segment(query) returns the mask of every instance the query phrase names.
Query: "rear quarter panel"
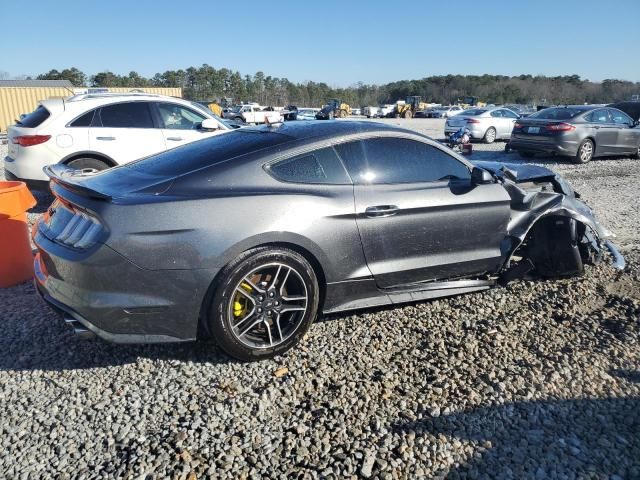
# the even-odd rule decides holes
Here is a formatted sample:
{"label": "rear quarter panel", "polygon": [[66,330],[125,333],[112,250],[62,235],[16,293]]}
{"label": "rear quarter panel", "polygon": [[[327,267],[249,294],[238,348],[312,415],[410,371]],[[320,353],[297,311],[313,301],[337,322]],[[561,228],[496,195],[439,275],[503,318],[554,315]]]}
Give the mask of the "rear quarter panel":
{"label": "rear quarter panel", "polygon": [[[260,245],[274,243],[287,243],[299,246],[311,253],[321,264],[328,282],[369,276],[355,220],[352,185],[302,185],[277,182],[258,166],[249,172],[232,170],[216,173],[215,180],[203,172],[192,182],[172,186],[165,194],[158,197],[156,202],[136,205],[109,205],[102,213],[111,231],[107,243],[115,250],[144,269],[183,269],[218,268],[224,266],[244,251]],[[181,197],[179,193],[188,188],[191,198]]]}

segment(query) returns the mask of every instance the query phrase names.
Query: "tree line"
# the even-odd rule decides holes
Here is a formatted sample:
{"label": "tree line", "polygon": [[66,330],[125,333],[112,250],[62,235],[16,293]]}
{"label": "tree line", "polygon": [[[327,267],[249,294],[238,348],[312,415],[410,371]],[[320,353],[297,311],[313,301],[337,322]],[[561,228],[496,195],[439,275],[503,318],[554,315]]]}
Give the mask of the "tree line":
{"label": "tree line", "polygon": [[381,85],[360,83],[344,88],[334,88],[323,82],[292,82],[285,78],[275,77],[258,72],[253,75],[244,75],[226,68],[217,69],[205,64],[199,67],[166,71],[147,78],[134,71],[125,76],[107,71],[88,76],[74,67],[51,71],[38,75],[36,79],[69,80],[74,86],[109,87],[181,87],[185,98],[200,101],[216,100],[226,102],[256,101],[263,105],[281,106],[290,104],[314,107],[322,106],[329,98],[338,98],[354,106],[375,105],[394,102],[409,95],[421,95],[425,101],[446,104],[454,103],[466,96],[474,96],[487,103],[552,104],[606,103],[627,100],[633,95],[640,93],[640,83],[615,79],[607,79],[601,82],[593,82],[576,75],[555,76],[531,75],[508,76],[496,75],[451,75],[431,76],[416,80],[403,80]]}

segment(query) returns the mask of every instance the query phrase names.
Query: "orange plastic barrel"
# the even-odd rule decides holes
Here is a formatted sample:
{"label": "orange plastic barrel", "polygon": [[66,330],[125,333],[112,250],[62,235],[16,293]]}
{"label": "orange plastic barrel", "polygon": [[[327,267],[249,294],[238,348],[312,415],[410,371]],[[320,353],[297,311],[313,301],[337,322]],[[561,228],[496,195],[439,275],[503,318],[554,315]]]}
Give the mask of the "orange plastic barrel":
{"label": "orange plastic barrel", "polygon": [[30,279],[33,275],[33,263],[26,212],[31,208],[36,205],[36,201],[24,182],[10,181],[0,181],[0,288],[8,287]]}

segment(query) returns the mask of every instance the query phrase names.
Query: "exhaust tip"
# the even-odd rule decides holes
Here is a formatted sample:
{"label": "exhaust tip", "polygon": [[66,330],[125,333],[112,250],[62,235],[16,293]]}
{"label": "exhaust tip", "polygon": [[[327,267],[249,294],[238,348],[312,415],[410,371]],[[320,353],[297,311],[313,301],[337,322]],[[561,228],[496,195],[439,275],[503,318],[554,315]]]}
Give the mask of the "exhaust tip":
{"label": "exhaust tip", "polygon": [[85,339],[91,339],[95,337],[95,334],[84,326],[74,318],[65,316],[64,319],[65,323],[70,326],[73,330],[74,334],[80,338]]}

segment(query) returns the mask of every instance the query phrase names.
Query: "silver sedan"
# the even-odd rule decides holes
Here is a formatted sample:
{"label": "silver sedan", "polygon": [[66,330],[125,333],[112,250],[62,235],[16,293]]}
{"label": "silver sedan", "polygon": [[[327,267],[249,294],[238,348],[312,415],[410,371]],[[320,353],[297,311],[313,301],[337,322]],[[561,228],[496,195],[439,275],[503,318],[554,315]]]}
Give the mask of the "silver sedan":
{"label": "silver sedan", "polygon": [[481,139],[488,143],[492,143],[497,139],[509,139],[515,123],[520,116],[508,108],[500,107],[488,107],[486,108],[471,108],[447,120],[444,132],[447,137],[464,127],[469,128],[472,139]]}

